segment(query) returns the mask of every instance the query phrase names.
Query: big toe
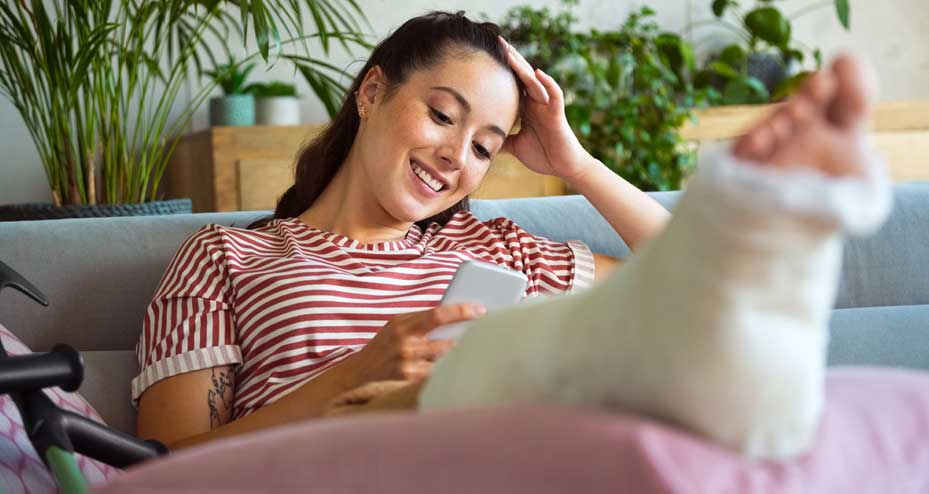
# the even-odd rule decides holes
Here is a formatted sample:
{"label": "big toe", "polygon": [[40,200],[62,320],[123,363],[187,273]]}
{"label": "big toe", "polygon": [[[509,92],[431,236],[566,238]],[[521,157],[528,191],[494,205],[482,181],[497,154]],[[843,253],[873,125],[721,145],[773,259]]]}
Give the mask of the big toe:
{"label": "big toe", "polygon": [[829,119],[838,126],[849,127],[863,124],[870,112],[874,89],[873,75],[869,68],[857,58],[847,55],[837,57],[831,69],[835,76],[837,87],[835,97],[829,108]]}

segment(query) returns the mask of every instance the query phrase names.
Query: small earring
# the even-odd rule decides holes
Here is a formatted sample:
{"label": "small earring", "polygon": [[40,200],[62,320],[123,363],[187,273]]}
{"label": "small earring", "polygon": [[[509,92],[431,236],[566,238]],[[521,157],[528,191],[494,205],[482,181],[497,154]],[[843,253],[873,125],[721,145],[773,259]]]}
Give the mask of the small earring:
{"label": "small earring", "polygon": [[364,105],[359,105],[358,108],[358,113],[361,118],[367,118],[367,109]]}

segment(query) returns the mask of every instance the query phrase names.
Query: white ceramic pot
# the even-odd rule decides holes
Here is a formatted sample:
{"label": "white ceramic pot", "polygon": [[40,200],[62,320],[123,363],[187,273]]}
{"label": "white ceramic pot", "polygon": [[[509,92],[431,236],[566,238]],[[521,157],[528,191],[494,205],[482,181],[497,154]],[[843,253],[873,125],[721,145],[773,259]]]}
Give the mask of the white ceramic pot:
{"label": "white ceramic pot", "polygon": [[279,97],[263,97],[255,99],[255,113],[257,125],[296,125],[300,124],[300,112],[299,99],[291,96],[283,96]]}

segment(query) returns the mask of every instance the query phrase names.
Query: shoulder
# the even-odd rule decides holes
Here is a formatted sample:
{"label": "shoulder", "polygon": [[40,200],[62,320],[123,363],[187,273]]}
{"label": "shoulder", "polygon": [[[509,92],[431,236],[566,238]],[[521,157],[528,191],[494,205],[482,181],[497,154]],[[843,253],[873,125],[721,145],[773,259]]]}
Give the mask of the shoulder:
{"label": "shoulder", "polygon": [[260,251],[278,248],[286,237],[294,235],[294,232],[285,227],[280,220],[274,220],[264,226],[254,229],[248,229],[243,227],[213,223],[204,224],[188,236],[178,249],[178,254],[187,257],[195,257],[207,255],[215,258],[217,254],[237,256],[240,251]]}
{"label": "shoulder", "polygon": [[445,238],[462,241],[489,241],[502,239],[512,232],[521,231],[520,227],[507,217],[497,217],[484,220],[479,218],[470,211],[458,211],[441,227],[434,223],[430,227],[436,239]]}

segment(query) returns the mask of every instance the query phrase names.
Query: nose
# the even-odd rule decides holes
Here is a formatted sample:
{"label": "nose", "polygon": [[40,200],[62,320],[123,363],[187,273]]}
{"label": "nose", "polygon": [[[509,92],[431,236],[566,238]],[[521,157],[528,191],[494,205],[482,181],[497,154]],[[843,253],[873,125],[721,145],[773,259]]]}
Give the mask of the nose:
{"label": "nose", "polygon": [[444,163],[454,169],[462,168],[466,162],[469,145],[470,137],[466,136],[460,137],[456,137],[447,140],[439,149],[439,156]]}

